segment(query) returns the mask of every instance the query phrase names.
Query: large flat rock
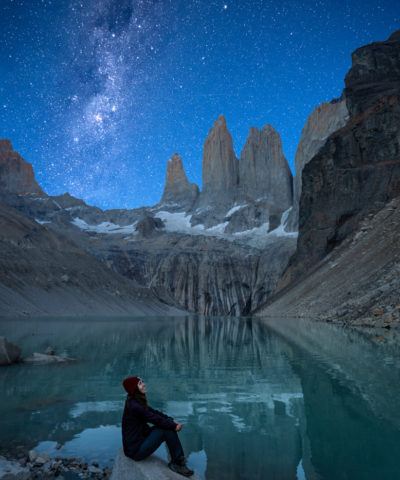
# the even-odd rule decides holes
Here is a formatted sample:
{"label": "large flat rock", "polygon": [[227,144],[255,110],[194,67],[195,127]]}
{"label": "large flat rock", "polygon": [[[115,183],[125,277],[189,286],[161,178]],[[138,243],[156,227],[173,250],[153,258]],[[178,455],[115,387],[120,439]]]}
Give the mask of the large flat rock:
{"label": "large flat rock", "polygon": [[[175,473],[170,470],[166,462],[158,457],[153,455],[144,460],[137,462],[125,456],[121,448],[116,458],[110,480],[181,480],[186,477]],[[200,480],[200,477],[196,473],[192,476],[187,478],[194,480]]]}

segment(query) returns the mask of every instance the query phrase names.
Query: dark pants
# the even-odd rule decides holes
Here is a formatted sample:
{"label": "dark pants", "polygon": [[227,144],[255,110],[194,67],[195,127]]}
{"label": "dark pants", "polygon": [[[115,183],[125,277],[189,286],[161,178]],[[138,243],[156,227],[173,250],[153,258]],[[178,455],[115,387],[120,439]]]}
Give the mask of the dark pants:
{"label": "dark pants", "polygon": [[150,456],[165,440],[169,451],[172,463],[175,463],[180,461],[184,455],[183,449],[177,433],[176,431],[164,429],[157,427],[151,427],[151,430],[149,434],[142,443],[138,451],[131,457],[136,461],[142,460]]}

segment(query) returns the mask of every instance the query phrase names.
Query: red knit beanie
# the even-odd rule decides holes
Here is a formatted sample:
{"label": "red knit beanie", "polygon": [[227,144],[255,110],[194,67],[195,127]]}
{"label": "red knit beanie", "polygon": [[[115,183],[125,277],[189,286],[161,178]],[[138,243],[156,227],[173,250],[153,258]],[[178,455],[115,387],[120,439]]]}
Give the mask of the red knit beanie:
{"label": "red knit beanie", "polygon": [[140,379],[141,381],[140,377],[133,376],[129,377],[128,377],[123,380],[122,384],[127,393],[132,395],[136,391],[138,383],[139,383]]}

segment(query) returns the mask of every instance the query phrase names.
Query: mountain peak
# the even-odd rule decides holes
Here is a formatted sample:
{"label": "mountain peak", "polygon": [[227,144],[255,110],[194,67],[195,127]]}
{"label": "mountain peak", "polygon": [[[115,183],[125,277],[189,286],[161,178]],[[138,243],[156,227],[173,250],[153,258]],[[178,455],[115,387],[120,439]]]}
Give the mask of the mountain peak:
{"label": "mountain peak", "polygon": [[27,194],[45,195],[45,194],[35,179],[32,165],[27,162],[20,156],[18,152],[14,151],[11,141],[7,139],[0,139],[0,191],[7,193],[22,195]]}
{"label": "mountain peak", "polygon": [[9,152],[13,151],[13,149],[11,141],[8,139],[0,139],[0,152]]}
{"label": "mountain peak", "polygon": [[209,132],[204,144],[202,169],[203,175],[203,197],[207,202],[210,196],[220,199],[233,196],[238,183],[238,161],[234,152],[232,137],[227,127],[225,116],[220,115]]}
{"label": "mountain peak", "polygon": [[167,163],[166,181],[161,201],[164,204],[171,204],[182,207],[190,207],[198,196],[198,188],[196,184],[191,184],[188,180],[184,169],[182,160],[178,153],[174,153]]}
{"label": "mountain peak", "polygon": [[283,153],[281,139],[279,134],[270,124],[266,124],[262,129],[251,127],[244,147],[242,151],[239,163],[239,183],[242,194],[256,200],[261,197],[266,198],[274,205],[282,210],[286,210],[292,204],[292,176],[286,159]]}

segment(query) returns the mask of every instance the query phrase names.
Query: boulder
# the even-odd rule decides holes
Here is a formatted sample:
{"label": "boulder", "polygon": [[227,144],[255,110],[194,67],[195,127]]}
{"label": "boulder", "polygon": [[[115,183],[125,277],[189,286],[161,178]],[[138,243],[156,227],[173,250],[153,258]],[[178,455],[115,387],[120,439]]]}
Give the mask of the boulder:
{"label": "boulder", "polygon": [[18,361],[20,358],[21,353],[21,349],[17,346],[7,341],[6,337],[0,337],[0,365],[8,365]]}
{"label": "boulder", "polygon": [[157,231],[159,231],[164,228],[164,224],[162,220],[158,218],[147,215],[140,220],[138,222],[136,226],[136,231],[143,237],[149,237],[153,235]]}
{"label": "boulder", "polygon": [[[110,480],[182,480],[183,476],[171,471],[168,467],[165,461],[153,455],[144,460],[137,462],[125,456],[122,449],[121,449],[118,454],[115,461]],[[193,480],[199,480],[200,477],[195,474],[189,478]]]}

